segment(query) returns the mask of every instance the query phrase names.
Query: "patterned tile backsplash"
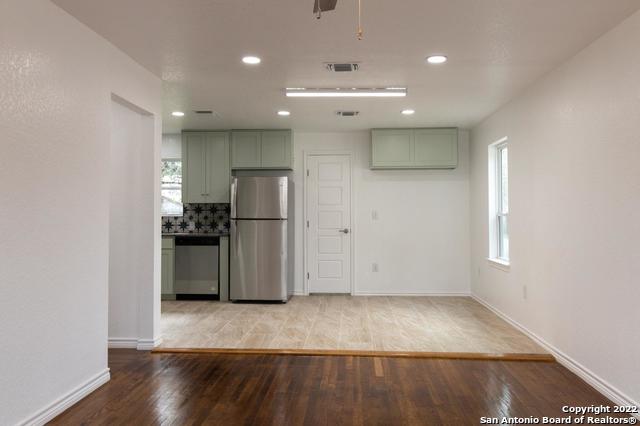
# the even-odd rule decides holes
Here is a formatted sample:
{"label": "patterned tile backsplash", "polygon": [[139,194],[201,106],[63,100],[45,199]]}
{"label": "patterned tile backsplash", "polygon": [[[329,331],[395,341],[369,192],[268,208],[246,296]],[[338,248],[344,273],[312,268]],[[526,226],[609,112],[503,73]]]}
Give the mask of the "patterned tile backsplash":
{"label": "patterned tile backsplash", "polygon": [[162,232],[166,234],[177,233],[194,233],[198,234],[219,233],[228,233],[230,225],[229,215],[230,211],[230,204],[183,204],[183,216],[162,216]]}

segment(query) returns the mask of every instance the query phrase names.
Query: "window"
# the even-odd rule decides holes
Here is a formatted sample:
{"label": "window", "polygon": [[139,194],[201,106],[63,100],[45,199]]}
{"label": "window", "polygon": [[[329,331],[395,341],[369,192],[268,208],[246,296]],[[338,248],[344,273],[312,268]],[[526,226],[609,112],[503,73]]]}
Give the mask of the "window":
{"label": "window", "polygon": [[489,186],[490,190],[489,205],[490,254],[490,259],[506,265],[509,265],[509,242],[508,219],[509,214],[508,155],[508,146],[506,138],[497,142],[489,147]]}
{"label": "window", "polygon": [[182,194],[182,161],[179,159],[162,159],[161,176],[161,212],[163,216],[179,216],[183,215],[183,208],[181,196]]}

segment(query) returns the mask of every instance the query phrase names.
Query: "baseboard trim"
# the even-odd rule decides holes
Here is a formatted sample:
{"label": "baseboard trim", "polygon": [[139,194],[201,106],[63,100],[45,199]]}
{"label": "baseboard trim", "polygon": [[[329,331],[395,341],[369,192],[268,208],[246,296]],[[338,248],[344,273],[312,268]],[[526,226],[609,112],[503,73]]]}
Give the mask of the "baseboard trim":
{"label": "baseboard trim", "polygon": [[418,297],[422,297],[426,296],[435,297],[469,297],[472,295],[468,292],[433,292],[407,293],[385,292],[363,292],[357,291],[352,294],[355,296],[395,296]]}
{"label": "baseboard trim", "polygon": [[381,357],[427,359],[475,360],[492,361],[550,362],[555,362],[554,356],[548,354],[504,353],[469,353],[447,352],[429,352],[393,351],[347,350],[298,349],[244,349],[222,348],[157,348],[152,351],[153,354],[201,354],[224,355],[276,355],[299,356],[341,356],[364,357]]}
{"label": "baseboard trim", "polygon": [[110,370],[107,368],[94,376],[62,397],[52,403],[29,418],[18,424],[22,426],[38,426],[43,425],[50,421],[104,384],[110,380]]}
{"label": "baseboard trim", "polygon": [[135,348],[140,351],[150,351],[159,346],[162,342],[162,338],[158,337],[159,338],[151,339],[138,339]]}
{"label": "baseboard trim", "polygon": [[[640,406],[640,404],[594,373],[587,368],[516,321],[475,294],[471,294],[472,298],[490,310],[536,342],[554,356],[558,362],[586,382],[603,395],[617,405],[626,406]],[[635,417],[640,419],[640,414],[636,414]]]}
{"label": "baseboard trim", "polygon": [[[419,297],[423,297],[427,296],[432,297],[469,297],[472,295],[468,292],[431,292],[409,293],[385,292],[368,292],[356,291],[350,295],[355,296],[392,296]],[[310,295],[302,291],[295,291],[292,296],[308,296]]]}
{"label": "baseboard trim", "polygon": [[135,349],[143,351],[151,350],[159,346],[162,342],[162,338],[150,339],[124,338],[108,338],[108,349]]}
{"label": "baseboard trim", "polygon": [[138,344],[138,338],[108,338],[108,349],[136,349]]}

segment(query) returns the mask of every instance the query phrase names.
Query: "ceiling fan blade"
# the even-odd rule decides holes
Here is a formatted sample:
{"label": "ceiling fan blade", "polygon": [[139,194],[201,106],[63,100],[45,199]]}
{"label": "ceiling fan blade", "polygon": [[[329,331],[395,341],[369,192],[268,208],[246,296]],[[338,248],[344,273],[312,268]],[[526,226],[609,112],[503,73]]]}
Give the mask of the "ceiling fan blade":
{"label": "ceiling fan blade", "polygon": [[314,0],[314,8],[313,13],[317,14],[317,13],[321,11],[322,12],[334,10],[336,8],[337,0]]}

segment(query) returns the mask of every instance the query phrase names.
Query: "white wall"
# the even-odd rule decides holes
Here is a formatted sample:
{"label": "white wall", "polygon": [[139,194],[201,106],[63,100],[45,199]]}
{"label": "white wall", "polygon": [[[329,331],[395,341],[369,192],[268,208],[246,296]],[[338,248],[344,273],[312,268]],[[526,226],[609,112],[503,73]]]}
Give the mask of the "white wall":
{"label": "white wall", "polygon": [[138,305],[150,302],[137,294],[150,282],[153,282],[153,263],[154,241],[153,234],[157,231],[149,220],[154,214],[153,194],[158,182],[154,180],[153,144],[154,140],[154,128],[153,117],[136,110],[115,98],[111,104],[110,173],[110,186],[109,267],[109,342],[111,347],[143,347],[154,341],[153,328],[143,327],[145,322]]}
{"label": "white wall", "polygon": [[[303,210],[304,172],[304,152],[328,150],[350,151],[353,156],[353,202],[355,221],[353,228],[355,247],[355,294],[416,294],[469,293],[469,250],[468,133],[461,130],[459,146],[460,150],[459,167],[454,170],[369,170],[370,132],[364,131],[335,133],[294,133],[294,177],[296,184],[296,257],[296,293],[303,292],[303,243],[304,223]],[[372,272],[372,262],[379,263],[379,273]],[[371,210],[377,210],[379,217],[377,221],[372,220]]]}
{"label": "white wall", "polygon": [[[0,3],[0,172],[2,200],[0,210],[0,375],[0,424],[10,425],[29,420],[57,402],[62,406],[74,399],[59,401],[78,387],[95,385],[108,378],[107,364],[109,219],[109,154],[111,93],[115,93],[159,117],[161,110],[161,82],[86,27],[46,0],[5,0]],[[154,280],[144,291],[153,293],[159,282],[159,234],[153,255]],[[154,158],[148,160],[160,164],[160,119],[155,119]],[[142,308],[148,328],[160,311],[152,305]],[[157,212],[149,221],[149,226],[159,230],[159,190],[153,201]]]}
{"label": "white wall", "polygon": [[182,144],[181,134],[162,134],[162,146],[161,155],[163,159],[177,158],[181,158]]}
{"label": "white wall", "polygon": [[[543,79],[472,131],[471,170],[472,292],[528,329],[609,384],[611,394],[640,401],[640,220],[640,49],[640,12],[630,18]],[[487,145],[505,136],[509,137],[510,223],[511,269],[507,272],[488,266]],[[529,296],[522,296],[525,285]]]}

